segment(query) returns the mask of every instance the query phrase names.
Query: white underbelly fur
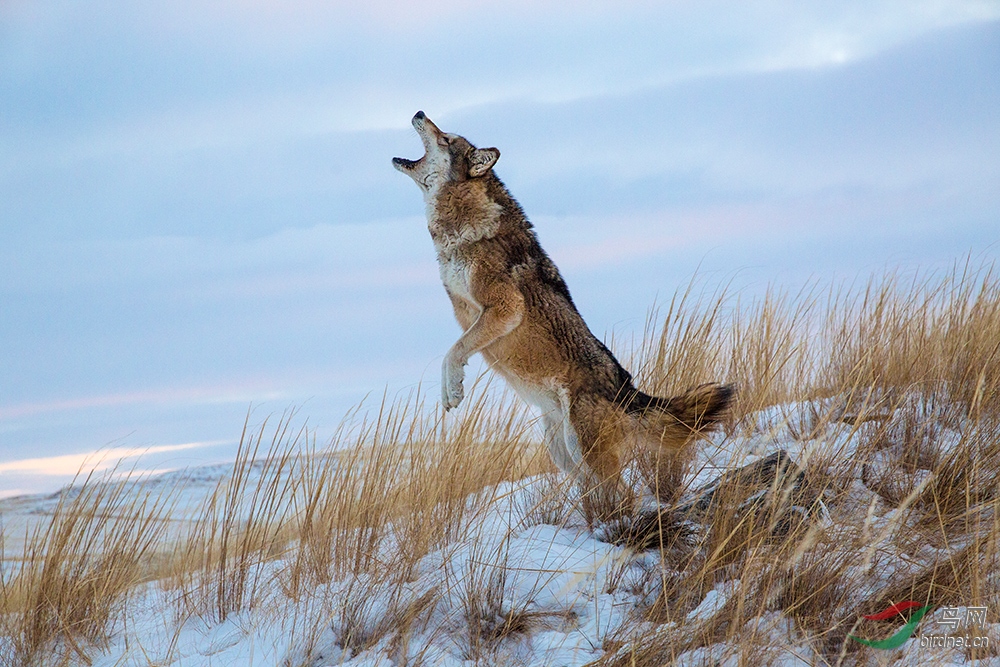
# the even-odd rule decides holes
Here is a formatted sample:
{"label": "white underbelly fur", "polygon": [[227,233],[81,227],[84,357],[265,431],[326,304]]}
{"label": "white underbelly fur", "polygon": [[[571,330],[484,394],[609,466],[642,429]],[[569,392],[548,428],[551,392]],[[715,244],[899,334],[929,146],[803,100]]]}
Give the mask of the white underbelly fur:
{"label": "white underbelly fur", "polygon": [[518,396],[527,403],[535,407],[540,411],[545,432],[545,443],[554,462],[562,471],[571,474],[580,474],[584,465],[583,458],[576,433],[569,418],[569,399],[568,392],[554,384],[550,387],[534,385],[530,386],[504,373],[505,379]]}

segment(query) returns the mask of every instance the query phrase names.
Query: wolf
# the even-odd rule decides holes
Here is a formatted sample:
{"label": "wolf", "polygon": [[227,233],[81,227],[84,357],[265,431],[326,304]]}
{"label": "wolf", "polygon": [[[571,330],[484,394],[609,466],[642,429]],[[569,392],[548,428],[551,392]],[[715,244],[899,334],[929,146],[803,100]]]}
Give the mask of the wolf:
{"label": "wolf", "polygon": [[672,398],[653,397],[637,389],[630,374],[584,322],[557,267],[542,248],[523,209],[492,170],[501,155],[497,148],[478,148],[460,135],[442,132],[421,110],[411,119],[426,151],[420,159],[392,158],[394,167],[414,180],[423,193],[429,230],[437,255],[441,279],[463,333],[446,354],[442,366],[442,403],[446,411],[460,405],[464,394],[464,369],[471,356],[479,352],[492,370],[502,376],[520,398],[540,410],[545,443],[556,467],[586,483],[609,488],[620,484],[622,457],[635,445],[669,453],[684,447],[695,435],[718,424],[727,412],[734,394],[733,386],[709,382]]}

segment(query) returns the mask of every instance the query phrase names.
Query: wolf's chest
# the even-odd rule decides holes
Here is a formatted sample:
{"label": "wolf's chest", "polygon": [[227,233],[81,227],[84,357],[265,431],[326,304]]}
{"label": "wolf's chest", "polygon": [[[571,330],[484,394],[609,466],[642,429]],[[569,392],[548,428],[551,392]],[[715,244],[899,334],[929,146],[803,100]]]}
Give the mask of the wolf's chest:
{"label": "wolf's chest", "polygon": [[452,294],[470,302],[475,303],[470,290],[470,264],[462,258],[453,255],[449,257],[439,257],[439,271],[443,285]]}

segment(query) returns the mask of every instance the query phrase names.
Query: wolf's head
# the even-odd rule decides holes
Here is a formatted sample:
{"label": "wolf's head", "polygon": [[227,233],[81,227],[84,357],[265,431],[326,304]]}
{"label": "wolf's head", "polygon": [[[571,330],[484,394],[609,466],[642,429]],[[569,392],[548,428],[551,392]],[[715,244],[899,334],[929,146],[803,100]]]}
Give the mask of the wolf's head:
{"label": "wolf's head", "polygon": [[396,169],[410,176],[427,195],[431,194],[442,184],[448,182],[458,182],[482,177],[488,174],[499,158],[500,152],[495,148],[477,148],[461,136],[442,132],[422,111],[418,111],[412,119],[412,123],[425,146],[425,155],[416,161],[398,157],[393,158],[393,164]]}

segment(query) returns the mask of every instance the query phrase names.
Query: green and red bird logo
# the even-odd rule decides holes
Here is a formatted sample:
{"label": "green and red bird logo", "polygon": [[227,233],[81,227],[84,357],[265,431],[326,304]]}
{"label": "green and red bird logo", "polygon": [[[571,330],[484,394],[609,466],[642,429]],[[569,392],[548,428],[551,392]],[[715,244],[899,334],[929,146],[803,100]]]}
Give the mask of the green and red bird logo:
{"label": "green and red bird logo", "polygon": [[899,647],[910,638],[925,615],[932,609],[933,605],[926,605],[922,606],[918,601],[908,600],[893,605],[876,614],[863,616],[867,620],[885,620],[901,614],[905,611],[915,607],[919,607],[901,628],[883,640],[868,640],[852,635],[847,635],[853,640],[877,649],[891,650]]}

